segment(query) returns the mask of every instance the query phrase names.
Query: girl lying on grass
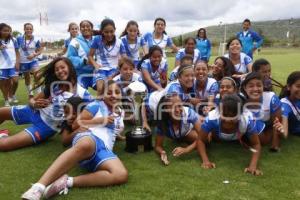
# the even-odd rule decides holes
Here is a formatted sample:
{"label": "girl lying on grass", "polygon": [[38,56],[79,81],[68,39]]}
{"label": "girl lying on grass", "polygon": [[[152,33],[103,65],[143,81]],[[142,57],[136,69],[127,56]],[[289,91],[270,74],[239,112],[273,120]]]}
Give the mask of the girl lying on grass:
{"label": "girl lying on grass", "polygon": [[[72,147],[61,154],[52,164],[38,181],[26,192],[22,195],[22,199],[33,200],[38,200],[43,197],[49,198],[61,192],[66,194],[69,188],[76,187],[108,186],[127,183],[128,174],[126,169],[121,161],[113,151],[114,142],[117,134],[122,131],[124,127],[123,120],[124,113],[119,106],[122,95],[120,87],[112,80],[108,82],[107,92],[104,96],[104,101],[95,101],[87,105],[72,125],[72,129],[78,132],[73,139]],[[82,167],[90,171],[89,173],[75,177],[71,177],[66,174],[78,163]]]}
{"label": "girl lying on grass", "polygon": [[210,169],[216,167],[215,163],[211,162],[208,157],[206,151],[206,147],[205,145],[208,141],[210,131],[211,133],[212,131],[213,139],[217,140],[230,141],[238,140],[244,145],[252,152],[252,156],[248,167],[246,167],[244,171],[251,174],[256,175],[262,175],[262,171],[258,169],[258,161],[260,156],[261,148],[259,137],[259,135],[262,131],[264,127],[264,124],[255,121],[251,112],[247,110],[243,110],[243,106],[242,101],[237,95],[233,94],[226,94],[222,99],[219,107],[212,111],[210,111],[204,122],[201,126],[201,130],[199,132],[199,138],[197,141],[197,149],[200,156],[202,160],[202,167],[206,169]]}

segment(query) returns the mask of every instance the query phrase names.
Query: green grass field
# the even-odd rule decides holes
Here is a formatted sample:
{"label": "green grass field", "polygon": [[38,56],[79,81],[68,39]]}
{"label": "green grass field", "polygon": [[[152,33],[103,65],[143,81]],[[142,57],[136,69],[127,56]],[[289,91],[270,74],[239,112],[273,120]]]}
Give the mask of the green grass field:
{"label": "green grass field", "polygon": [[[125,142],[117,142],[114,149],[129,171],[129,181],[126,185],[103,188],[97,188],[71,189],[68,195],[59,197],[56,199],[114,199],[118,200],[125,199],[226,199],[239,199],[244,200],[253,199],[300,199],[300,189],[298,185],[300,181],[300,137],[291,136],[282,142],[282,151],[276,154],[268,152],[268,147],[264,147],[259,165],[265,174],[259,178],[242,172],[249,162],[251,153],[236,143],[212,143],[208,149],[210,160],[216,163],[217,168],[212,170],[205,170],[200,167],[200,159],[195,152],[180,158],[174,158],[170,153],[177,144],[167,140],[165,144],[171,163],[168,167],[162,166],[154,152],[131,154],[124,152]],[[0,200],[7,200],[20,199],[21,194],[29,188],[31,183],[36,182],[42,174],[58,155],[65,150],[60,143],[60,136],[58,135],[40,145],[6,153],[0,153]],[[300,69],[299,49],[264,49],[259,55],[255,55],[255,59],[263,57],[269,60],[272,65],[272,74],[275,79],[283,83],[290,72]],[[26,104],[27,95],[24,86],[24,81],[21,79],[17,95],[22,104]],[[21,131],[25,126],[16,126],[10,122],[1,125],[0,129],[8,128],[12,134]],[[75,176],[86,172],[77,167],[68,174]],[[169,60],[172,67],[174,62],[174,58]],[[229,184],[224,184],[223,180],[228,180]],[[1,99],[0,105],[3,105],[3,99]]]}

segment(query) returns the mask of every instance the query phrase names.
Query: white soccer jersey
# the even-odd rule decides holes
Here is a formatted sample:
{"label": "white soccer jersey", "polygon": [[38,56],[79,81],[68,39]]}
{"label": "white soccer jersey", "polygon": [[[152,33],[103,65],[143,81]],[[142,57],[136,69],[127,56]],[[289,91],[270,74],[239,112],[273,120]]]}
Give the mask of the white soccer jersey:
{"label": "white soccer jersey", "polygon": [[34,36],[29,40],[26,40],[24,35],[17,38],[18,44],[20,48],[20,63],[29,63],[37,59],[29,60],[28,61],[27,57],[32,54],[37,50],[35,49],[41,48],[41,44],[39,38],[38,38]]}
{"label": "white soccer jersey", "polygon": [[0,50],[0,69],[10,69],[15,68],[16,60],[16,49],[18,49],[18,46],[16,41],[14,38],[7,41],[0,40],[1,45],[6,47],[4,49]]}

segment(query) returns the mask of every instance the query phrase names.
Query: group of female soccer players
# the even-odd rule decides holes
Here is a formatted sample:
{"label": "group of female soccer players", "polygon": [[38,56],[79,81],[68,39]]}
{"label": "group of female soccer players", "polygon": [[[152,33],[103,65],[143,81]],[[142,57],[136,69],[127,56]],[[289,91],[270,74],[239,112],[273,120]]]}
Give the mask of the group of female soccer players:
{"label": "group of female soccer players", "polygon": [[[253,62],[251,57],[242,52],[242,43],[236,36],[229,40],[227,45],[228,53],[215,59],[212,65],[208,64],[210,57],[210,43],[207,39],[205,29],[201,28],[196,38],[187,37],[181,50],[177,48],[165,31],[166,23],[164,19],[156,18],[154,24],[154,31],[141,35],[136,21],[129,21],[120,38],[115,35],[116,28],[113,20],[105,19],[101,22],[100,30],[94,30],[93,24],[87,20],[80,21],[79,27],[76,23],[70,23],[68,29],[70,36],[65,42],[63,50],[56,58],[43,68],[39,68],[36,58],[41,52],[41,45],[39,40],[33,36],[33,25],[29,23],[24,24],[24,34],[16,39],[11,36],[12,29],[8,24],[0,23],[0,85],[5,101],[5,107],[0,108],[0,123],[10,120],[17,124],[32,124],[19,133],[11,134],[4,130],[0,131],[0,151],[8,151],[40,143],[60,132],[64,146],[72,145],[57,158],[37,182],[22,195],[22,199],[34,200],[51,197],[58,193],[65,193],[72,187],[106,186],[126,183],[128,178],[127,170],[121,161],[113,151],[114,144],[124,128],[124,119],[129,121],[122,104],[128,93],[128,85],[137,81],[146,85],[147,93],[141,108],[142,124],[144,128],[152,132],[155,137],[155,151],[164,165],[169,165],[168,153],[163,144],[165,138],[182,141],[187,144],[173,149],[171,154],[177,157],[196,150],[201,158],[203,169],[215,168],[216,164],[208,158],[206,145],[212,141],[237,141],[245,148],[252,152],[250,160],[244,171],[256,175],[263,175],[258,165],[262,145],[269,145],[272,152],[280,152],[280,139],[285,138],[290,134],[300,135],[300,71],[293,72],[289,75],[285,87],[271,78],[271,65],[266,59],[258,59]],[[24,74],[29,100],[27,105],[9,106],[13,103],[17,103],[15,96],[19,73]],[[77,177],[71,177],[65,174],[78,163],[91,172]],[[166,47],[171,48],[176,54],[174,67],[169,77]],[[275,95],[273,85],[281,87],[280,96]],[[88,90],[89,87],[97,91],[96,97],[91,95]],[[30,84],[30,73],[34,74],[34,85]]]}

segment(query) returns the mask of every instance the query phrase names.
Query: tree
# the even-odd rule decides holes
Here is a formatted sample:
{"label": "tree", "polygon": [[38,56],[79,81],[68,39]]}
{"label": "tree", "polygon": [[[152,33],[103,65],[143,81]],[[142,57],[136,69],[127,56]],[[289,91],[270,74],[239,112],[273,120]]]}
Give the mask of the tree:
{"label": "tree", "polygon": [[22,33],[16,30],[15,29],[12,33],[13,37],[15,37],[15,38],[21,35],[22,35]]}

